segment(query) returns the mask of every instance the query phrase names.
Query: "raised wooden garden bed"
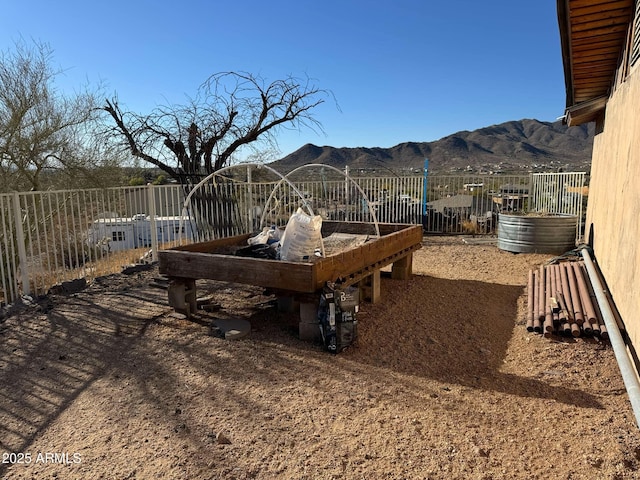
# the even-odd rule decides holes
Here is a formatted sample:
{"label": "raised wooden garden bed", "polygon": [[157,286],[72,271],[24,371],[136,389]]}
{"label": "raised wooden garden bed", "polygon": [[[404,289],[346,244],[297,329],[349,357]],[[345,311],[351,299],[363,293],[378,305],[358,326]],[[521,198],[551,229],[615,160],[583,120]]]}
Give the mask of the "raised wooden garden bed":
{"label": "raised wooden garden bed", "polygon": [[376,301],[379,296],[380,269],[392,263],[392,278],[405,279],[412,274],[412,253],[421,247],[422,227],[415,225],[379,224],[380,237],[372,235],[372,224],[324,221],[322,226],[323,238],[332,234],[371,235],[370,239],[356,247],[328,255],[311,263],[294,262],[237,256],[228,252],[245,245],[250,235],[242,235],[177,247],[159,252],[159,272],[170,278],[169,303],[177,310],[188,314],[196,310],[195,279],[208,279],[262,286],[280,292],[285,295],[318,293],[327,282],[340,282],[344,285],[352,285],[364,280],[365,294],[370,301]]}

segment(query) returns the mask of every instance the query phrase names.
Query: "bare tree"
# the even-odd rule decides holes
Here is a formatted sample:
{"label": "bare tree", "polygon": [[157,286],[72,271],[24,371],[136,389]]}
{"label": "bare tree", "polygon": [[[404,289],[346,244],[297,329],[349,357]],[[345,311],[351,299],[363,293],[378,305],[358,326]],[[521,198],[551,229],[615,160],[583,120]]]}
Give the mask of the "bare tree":
{"label": "bare tree", "polygon": [[62,168],[66,166],[87,167],[93,159],[85,160],[81,154],[83,145],[76,135],[84,125],[102,112],[97,108],[97,95],[85,90],[72,96],[63,96],[55,89],[55,78],[63,72],[52,67],[52,50],[47,44],[39,43],[29,46],[22,42],[17,42],[14,50],[0,52],[0,171],[5,183],[4,188],[40,190],[43,173],[49,170]]}
{"label": "bare tree", "polygon": [[266,85],[261,78],[247,73],[223,72],[211,76],[199,89],[197,95],[184,106],[161,107],[146,116],[123,111],[117,99],[107,100],[103,108],[108,113],[115,124],[110,131],[131,154],[159,168],[185,186],[193,185],[204,176],[214,172],[231,163],[234,155],[243,149],[251,149],[254,153],[266,148],[277,149],[277,130],[284,128],[322,130],[320,123],[312,116],[311,111],[325,101],[328,92],[317,88],[308,82],[292,77],[275,81]]}

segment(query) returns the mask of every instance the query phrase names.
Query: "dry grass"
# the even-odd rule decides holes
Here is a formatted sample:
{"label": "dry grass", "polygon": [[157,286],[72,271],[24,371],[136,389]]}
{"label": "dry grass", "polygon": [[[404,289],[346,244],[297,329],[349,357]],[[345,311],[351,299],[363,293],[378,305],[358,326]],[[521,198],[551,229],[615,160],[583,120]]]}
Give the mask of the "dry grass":
{"label": "dry grass", "polygon": [[55,285],[72,280],[84,278],[90,281],[98,277],[115,273],[119,273],[125,266],[138,263],[149,252],[149,248],[140,248],[136,249],[114,252],[105,252],[98,258],[75,268],[64,268],[42,269],[34,273],[32,277],[30,286],[31,292],[37,295],[46,293],[48,289]]}
{"label": "dry grass", "polygon": [[468,234],[474,234],[478,233],[478,227],[476,222],[470,220],[466,220],[462,222],[463,233]]}

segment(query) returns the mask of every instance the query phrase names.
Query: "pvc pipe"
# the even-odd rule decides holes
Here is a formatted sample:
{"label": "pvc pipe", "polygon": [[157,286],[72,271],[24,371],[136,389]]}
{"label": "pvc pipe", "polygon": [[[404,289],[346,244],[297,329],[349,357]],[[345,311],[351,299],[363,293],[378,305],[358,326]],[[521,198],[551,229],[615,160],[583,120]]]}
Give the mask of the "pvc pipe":
{"label": "pvc pipe", "polygon": [[632,409],[636,419],[636,423],[640,428],[640,382],[633,366],[627,352],[625,343],[620,332],[613,312],[588,250],[587,248],[582,248],[581,253],[585,261],[585,265],[589,277],[594,287],[594,291],[608,332],[610,341],[631,403]]}
{"label": "pvc pipe", "polygon": [[586,282],[586,284],[589,294],[596,316],[601,338],[609,340],[608,332],[602,316],[601,310],[598,304],[593,285],[589,278],[589,274],[586,268],[585,262],[583,258],[582,265],[584,268],[586,276],[589,281]]}

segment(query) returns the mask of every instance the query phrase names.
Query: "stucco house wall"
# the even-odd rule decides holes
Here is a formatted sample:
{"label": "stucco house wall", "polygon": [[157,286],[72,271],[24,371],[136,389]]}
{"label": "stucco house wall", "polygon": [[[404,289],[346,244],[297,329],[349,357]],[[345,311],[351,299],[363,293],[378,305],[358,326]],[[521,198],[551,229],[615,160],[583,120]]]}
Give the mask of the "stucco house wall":
{"label": "stucco house wall", "polygon": [[640,351],[640,68],[639,64],[624,81],[616,86],[606,105],[604,120],[600,120],[594,141],[586,225],[586,235],[593,247],[594,254],[616,306],[624,322],[631,341],[636,351]]}

